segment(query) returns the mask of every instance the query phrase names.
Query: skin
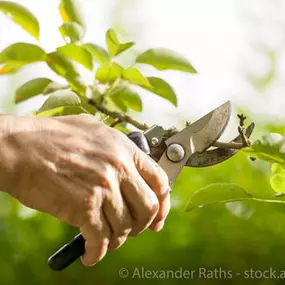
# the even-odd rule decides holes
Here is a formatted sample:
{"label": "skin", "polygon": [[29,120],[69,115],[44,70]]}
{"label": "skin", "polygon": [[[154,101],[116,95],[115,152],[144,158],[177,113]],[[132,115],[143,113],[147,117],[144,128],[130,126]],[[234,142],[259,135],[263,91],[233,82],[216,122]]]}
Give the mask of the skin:
{"label": "skin", "polygon": [[49,118],[45,117],[22,117],[3,115],[0,118],[0,189],[7,192],[26,206],[49,214],[75,227],[79,228],[86,241],[85,245],[86,251],[82,258],[82,263],[86,266],[92,266],[101,260],[106,254],[108,250],[117,249],[123,244],[128,236],[136,236],[148,228],[154,231],[161,231],[170,208],[169,188],[167,175],[156,162],[151,159],[123,134],[99,122],[92,117],[75,115]]}

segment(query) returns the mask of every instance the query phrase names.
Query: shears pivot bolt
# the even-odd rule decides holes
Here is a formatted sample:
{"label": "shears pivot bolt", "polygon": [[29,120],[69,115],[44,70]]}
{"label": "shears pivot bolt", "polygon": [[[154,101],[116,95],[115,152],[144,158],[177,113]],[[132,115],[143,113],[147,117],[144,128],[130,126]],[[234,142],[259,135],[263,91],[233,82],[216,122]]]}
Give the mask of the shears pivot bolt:
{"label": "shears pivot bolt", "polygon": [[179,162],[184,158],[185,154],[185,152],[182,146],[178,144],[171,144],[167,149],[167,155],[168,159],[172,161],[173,162]]}

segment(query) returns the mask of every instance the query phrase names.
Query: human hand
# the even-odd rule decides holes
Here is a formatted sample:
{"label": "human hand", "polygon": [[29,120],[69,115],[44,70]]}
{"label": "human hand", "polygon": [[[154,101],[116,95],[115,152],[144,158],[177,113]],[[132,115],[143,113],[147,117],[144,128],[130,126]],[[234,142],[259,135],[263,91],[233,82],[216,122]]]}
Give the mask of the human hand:
{"label": "human hand", "polygon": [[85,246],[85,253],[82,258],[83,265],[90,266],[101,260],[105,255],[108,249],[115,249],[121,246],[129,235],[136,235],[148,228],[158,232],[162,227],[170,208],[168,178],[164,171],[123,134],[101,123],[89,116],[71,116],[47,118],[43,117],[14,117],[3,147],[7,149],[6,154],[10,153],[16,161],[16,178],[6,187],[8,192],[26,206],[51,214],[59,219],[79,228],[86,241]]}

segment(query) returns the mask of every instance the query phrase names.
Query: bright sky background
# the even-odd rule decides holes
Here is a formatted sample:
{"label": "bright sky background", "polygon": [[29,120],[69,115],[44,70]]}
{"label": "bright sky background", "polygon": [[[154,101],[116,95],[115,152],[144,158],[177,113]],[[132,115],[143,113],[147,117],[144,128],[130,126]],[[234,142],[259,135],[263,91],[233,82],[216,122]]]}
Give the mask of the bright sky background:
{"label": "bright sky background", "polygon": [[[279,0],[174,0],[81,0],[79,2],[86,17],[88,30],[85,41],[92,41],[103,46],[105,31],[110,27],[123,26],[128,35],[126,39],[136,40],[140,52],[152,47],[166,47],[179,52],[188,58],[198,71],[199,75],[191,75],[173,71],[158,72],[152,68],[141,67],[146,75],[158,75],[166,79],[174,88],[178,94],[179,106],[177,110],[166,101],[148,93],[143,95],[145,110],[140,119],[150,124],[174,125],[184,119],[192,120],[218,106],[225,101],[230,100],[236,105],[252,111],[253,116],[264,116],[285,122],[285,116],[283,110],[285,106],[285,60],[284,56],[285,8],[285,1]],[[57,30],[61,23],[58,7],[59,0],[14,0],[30,9],[39,19],[41,27],[41,46],[51,52],[57,46],[64,44]],[[33,67],[25,69],[17,75],[0,77],[0,95],[5,96],[11,96],[16,87],[28,80],[40,76],[48,76],[54,79],[59,79],[44,64],[38,64]],[[0,50],[14,42],[19,41],[35,43],[35,40],[16,25],[12,23],[4,16],[0,14]],[[249,83],[248,76],[264,76],[270,69],[270,61],[267,52],[272,50],[277,52],[276,76],[272,83],[264,90],[259,90]],[[18,109],[18,114],[24,114],[40,106],[44,98],[38,98]]]}

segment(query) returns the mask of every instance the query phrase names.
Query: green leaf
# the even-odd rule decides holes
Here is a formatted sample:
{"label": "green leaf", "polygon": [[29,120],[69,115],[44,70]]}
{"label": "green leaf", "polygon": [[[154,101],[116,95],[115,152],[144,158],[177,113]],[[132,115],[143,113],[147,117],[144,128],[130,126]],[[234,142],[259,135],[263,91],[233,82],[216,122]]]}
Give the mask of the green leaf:
{"label": "green leaf", "polygon": [[271,186],[272,187],[274,191],[280,193],[280,192],[283,193],[285,192],[285,175],[282,175],[278,174],[276,175],[275,175],[270,178],[270,182]]}
{"label": "green leaf", "polygon": [[126,42],[128,43],[124,43],[120,44],[117,50],[118,51],[116,51],[114,56],[118,55],[127,50],[128,49],[129,49],[135,45],[135,42]]}
{"label": "green leaf", "polygon": [[133,67],[129,67],[123,71],[122,77],[126,80],[133,84],[138,85],[142,87],[149,88],[151,88],[151,86],[148,80],[143,76],[139,70]]}
{"label": "green leaf", "polygon": [[126,124],[122,123],[117,125],[116,124],[115,129],[127,135],[131,132],[126,126]]}
{"label": "green leaf", "polygon": [[42,112],[40,111],[36,113],[36,116],[43,117],[58,116],[60,116],[61,112],[65,109],[64,108],[62,105],[61,107],[59,107],[43,111]]}
{"label": "green leaf", "polygon": [[65,22],[75,22],[81,26],[85,31],[85,21],[83,20],[83,16],[81,12],[80,8],[77,1],[75,0],[61,0],[59,8],[62,19]]}
{"label": "green leaf", "polygon": [[64,22],[59,28],[60,33],[65,42],[70,43],[79,42],[84,36],[84,31],[82,27],[78,23],[74,22]]}
{"label": "green leaf", "polygon": [[56,91],[65,89],[69,88],[69,86],[65,85],[55,82],[50,82],[43,91],[42,93],[43,95],[47,95]]}
{"label": "green leaf", "polygon": [[79,76],[79,75],[74,65],[71,60],[70,60],[60,52],[52,52],[47,55],[47,57],[46,61],[50,68],[59,75],[65,78],[76,77],[74,76]]}
{"label": "green leaf", "polygon": [[84,97],[80,97],[81,101],[81,104],[83,108],[87,111],[88,111],[88,113],[93,115],[97,113],[97,109],[92,105],[88,103],[88,98]]}
{"label": "green leaf", "polygon": [[81,45],[88,51],[92,54],[94,60],[98,62],[103,63],[110,61],[110,57],[107,51],[103,48],[97,45],[90,43],[85,44]]}
{"label": "green leaf", "polygon": [[216,183],[207,186],[195,192],[190,199],[187,204],[186,211],[190,211],[205,205],[220,203],[224,203],[243,200],[248,199],[253,199],[253,196],[238,185],[229,183]]}
{"label": "green leaf", "polygon": [[[119,97],[113,96],[115,97],[110,97],[111,102],[121,111],[125,113],[127,113],[128,109],[126,105],[124,103],[120,98],[121,97]],[[108,100],[107,98],[107,103],[109,103]]]}
{"label": "green leaf", "polygon": [[0,1],[0,11],[1,11],[10,17],[13,21],[19,25],[26,31],[30,34],[37,39],[39,39],[39,35],[40,31],[39,23],[35,16],[26,8],[19,4],[15,3],[11,1]]}
{"label": "green leaf", "polygon": [[171,50],[164,48],[154,48],[148,50],[142,54],[137,57],[136,62],[139,63],[147,64],[152,66],[159,70],[177,70],[190,73],[198,73],[195,69],[187,59],[183,56]]}
{"label": "green leaf", "polygon": [[123,68],[121,66],[114,62],[105,62],[105,63],[101,65],[98,69],[96,73],[96,79],[101,82],[104,83],[115,81],[116,79],[121,77],[123,72]]}
{"label": "green leaf", "polygon": [[69,85],[70,85],[75,92],[82,96],[86,96],[87,88],[89,88],[86,84],[85,79],[80,76],[75,76],[73,77],[69,77],[68,80]]}
{"label": "green leaf", "polygon": [[62,46],[56,49],[65,56],[81,64],[87,68],[87,69],[92,70],[93,68],[93,62],[92,55],[85,49],[81,46],[80,46],[73,44],[67,44],[69,45]]}
{"label": "green leaf", "polygon": [[245,148],[243,151],[252,157],[258,158],[272,163],[276,162],[277,163],[285,164],[285,138],[281,135],[277,133],[270,133],[263,136],[259,139],[254,142],[249,148]]}
{"label": "green leaf", "polygon": [[63,111],[62,111],[60,115],[63,116],[70,115],[87,114],[91,114],[82,106],[66,106]]}
{"label": "green leaf", "polygon": [[273,175],[270,180],[271,187],[275,190],[273,191],[280,193],[280,192],[283,193],[285,192],[285,165],[284,165],[277,163],[273,163],[272,166],[272,173]]}
{"label": "green leaf", "polygon": [[62,106],[60,107],[59,107],[41,112],[37,113],[36,116],[44,117],[57,116],[73,115],[85,113],[89,114],[89,113],[86,109],[81,106]]}
{"label": "green leaf", "polygon": [[59,107],[72,106],[79,106],[81,105],[81,101],[79,96],[73,92],[69,90],[61,90],[53,93],[52,93],[44,103],[40,109],[38,113]]}
{"label": "green leaf", "polygon": [[140,97],[137,92],[126,86],[119,86],[115,88],[114,88],[110,95],[110,98],[116,106],[124,112],[127,112],[128,107],[129,108],[135,111],[140,112],[142,111],[142,102]]}
{"label": "green leaf", "polygon": [[0,54],[0,63],[5,63],[14,64],[20,66],[35,62],[44,61],[46,60],[46,54],[39,46],[31,44],[25,43],[16,43],[9,46],[3,50]]}
{"label": "green leaf", "polygon": [[163,98],[164,98],[169,101],[175,106],[177,106],[177,97],[174,90],[173,89],[167,82],[160,78],[154,77],[147,77],[147,79],[151,85],[151,88],[145,88],[151,92],[156,94]]}
{"label": "green leaf", "polygon": [[285,165],[284,165],[277,163],[273,163],[271,169],[272,173],[275,174],[281,175],[285,176]]}
{"label": "green leaf", "polygon": [[43,92],[48,85],[53,81],[47,78],[37,78],[27,82],[20,87],[16,90],[15,102],[16,104],[43,93]]}
{"label": "green leaf", "polygon": [[135,44],[134,42],[120,43],[117,35],[114,29],[109,29],[106,33],[106,44],[108,48],[108,50],[111,56],[115,56],[130,48]]}

